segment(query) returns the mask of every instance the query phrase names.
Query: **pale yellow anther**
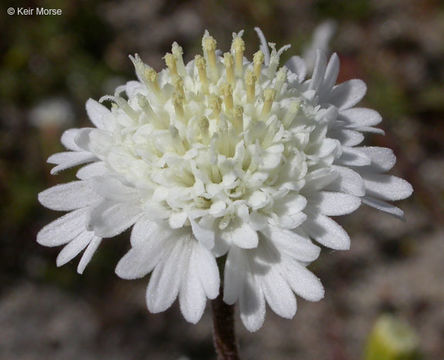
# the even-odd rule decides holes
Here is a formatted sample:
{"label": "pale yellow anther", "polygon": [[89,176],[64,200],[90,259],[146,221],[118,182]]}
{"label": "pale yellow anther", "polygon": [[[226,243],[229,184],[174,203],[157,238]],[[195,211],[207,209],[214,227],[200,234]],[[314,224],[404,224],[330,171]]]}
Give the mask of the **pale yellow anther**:
{"label": "pale yellow anther", "polygon": [[171,75],[178,75],[177,70],[176,61],[174,56],[170,53],[166,53],[164,57],[165,62],[169,70]]}
{"label": "pale yellow anther", "polygon": [[289,106],[288,110],[282,121],[285,127],[288,128],[291,124],[296,116],[299,110],[300,106],[300,101],[293,101]]}
{"label": "pale yellow anther", "polygon": [[241,37],[237,36],[233,39],[232,44],[232,51],[234,52],[235,56],[235,72],[237,76],[241,76],[242,75],[243,65],[243,54],[245,50],[245,43]]}
{"label": "pale yellow anther", "polygon": [[262,66],[264,62],[264,55],[262,51],[260,50],[256,52],[253,57],[254,69],[254,74],[258,80],[260,78]]}
{"label": "pale yellow anther", "polygon": [[178,71],[180,74],[184,74],[185,70],[185,66],[183,60],[183,51],[182,47],[177,44],[177,42],[174,42],[172,45],[172,53],[175,59],[176,63],[176,67]]}
{"label": "pale yellow anther", "polygon": [[221,91],[223,95],[225,107],[226,112],[227,111],[231,111],[233,108],[233,103],[232,88],[230,84],[226,83],[224,83],[221,87]]}
{"label": "pale yellow anther", "polygon": [[234,109],[233,120],[233,125],[236,130],[236,131],[241,132],[243,129],[243,114],[244,110],[242,106],[238,105],[236,105]]}
{"label": "pale yellow anther", "polygon": [[275,100],[276,90],[274,89],[269,88],[265,90],[264,91],[264,102],[262,111],[262,115],[266,115],[270,112],[274,98]]}
{"label": "pale yellow anther", "polygon": [[157,95],[161,95],[161,91],[158,82],[158,75],[156,71],[152,68],[146,65],[143,75],[144,80],[147,86],[149,86],[152,91]]}
{"label": "pale yellow anther", "polygon": [[215,53],[217,45],[216,40],[211,36],[207,33],[203,36],[202,42],[202,46],[204,54],[205,57],[208,63],[210,72],[210,77],[214,80],[216,80],[218,75],[217,73],[216,58],[216,53]]}
{"label": "pale yellow anther", "polygon": [[255,89],[256,77],[251,70],[247,70],[245,76],[245,83],[247,95],[247,102],[249,103],[253,103],[255,98]]}
{"label": "pale yellow anther", "polygon": [[276,76],[275,89],[278,94],[279,94],[284,83],[287,77],[287,68],[285,67],[281,67],[277,73]]}
{"label": "pale yellow anther", "polygon": [[221,103],[222,103],[221,99],[217,96],[213,94],[212,93],[209,97],[209,107],[212,111],[211,117],[213,118],[217,118],[219,115],[221,111]]}
{"label": "pale yellow anther", "polygon": [[235,79],[234,74],[234,60],[232,54],[228,52],[227,52],[225,53],[224,54],[224,63],[226,71],[226,76],[227,82],[233,86],[234,84]]}
{"label": "pale yellow anther", "polygon": [[205,93],[209,92],[208,91],[208,82],[206,70],[206,66],[205,59],[200,55],[196,55],[195,58],[195,65],[198,71],[198,74],[200,82]]}
{"label": "pale yellow anther", "polygon": [[184,116],[184,112],[183,105],[184,99],[179,94],[175,92],[173,95],[173,103],[175,110],[176,114],[179,118],[183,118]]}

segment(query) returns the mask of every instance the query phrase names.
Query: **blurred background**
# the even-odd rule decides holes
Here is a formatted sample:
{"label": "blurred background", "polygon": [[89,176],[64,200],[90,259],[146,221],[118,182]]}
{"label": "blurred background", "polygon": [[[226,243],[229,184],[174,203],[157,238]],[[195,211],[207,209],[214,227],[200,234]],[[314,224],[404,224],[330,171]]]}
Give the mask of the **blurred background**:
{"label": "blurred background", "polygon": [[[403,222],[367,208],[340,220],[352,237],[352,250],[345,252],[324,251],[312,268],[325,284],[326,298],[317,304],[299,300],[299,309],[294,320],[283,320],[268,311],[265,326],[253,335],[238,324],[241,351],[245,359],[348,360],[361,359],[371,329],[381,314],[389,313],[408,323],[417,334],[421,354],[425,360],[444,360],[444,64],[444,2],[436,0],[366,0],[343,1],[317,0],[233,0],[65,1],[1,1],[0,21],[0,238],[0,360],[37,359],[157,359],[161,360],[214,359],[209,310],[196,326],[186,324],[176,307],[162,314],[152,315],[145,309],[144,296],[147,280],[123,281],[114,274],[115,264],[128,247],[127,236],[102,245],[82,277],[75,272],[76,260],[57,270],[55,260],[58,249],[43,248],[35,242],[36,232],[59,215],[38,205],[37,193],[51,185],[72,180],[75,172],[69,171],[50,177],[46,157],[61,149],[59,138],[64,129],[88,125],[83,103],[88,99],[111,93],[117,85],[136,78],[127,54],[139,53],[143,60],[158,70],[163,67],[162,57],[174,40],[184,47],[186,61],[200,51],[200,39],[206,28],[215,36],[221,49],[229,49],[232,32],[245,28],[248,56],[257,51],[258,41],[252,27],[260,26],[269,40],[280,46],[289,43],[293,45],[283,60],[306,49],[317,26],[330,18],[338,25],[329,47],[338,53],[341,61],[340,81],[358,77],[368,84],[368,93],[362,105],[379,110],[387,136],[373,135],[366,144],[393,148],[398,158],[395,172],[413,184],[415,192],[412,198],[398,205],[405,210],[407,221]],[[62,16],[8,16],[5,10],[10,6],[61,8]]]}

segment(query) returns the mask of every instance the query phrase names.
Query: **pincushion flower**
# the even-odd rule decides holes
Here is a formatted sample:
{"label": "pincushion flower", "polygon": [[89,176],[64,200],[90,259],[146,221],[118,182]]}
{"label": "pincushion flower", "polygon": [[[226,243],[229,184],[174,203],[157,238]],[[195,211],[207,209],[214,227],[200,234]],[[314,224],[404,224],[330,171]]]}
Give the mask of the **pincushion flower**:
{"label": "pincushion flower", "polygon": [[[340,62],[335,54],[327,61],[326,55],[318,51],[312,76],[307,79],[304,61],[296,56],[280,67],[280,56],[289,46],[277,50],[274,44],[268,44],[259,29],[261,45],[251,61],[244,57],[245,45],[241,33],[234,33],[231,49],[224,53],[216,49],[216,40],[206,32],[202,40],[203,54],[184,64],[181,48],[176,42],[164,57],[167,67],[158,73],[143,62],[138,55],[131,57],[138,79],[117,88],[114,95],[87,101],[86,110],[94,127],[67,130],[60,139],[68,151],[52,155],[47,161],[55,165],[52,174],[81,164],[76,181],[55,186],[39,194],[39,200],[47,208],[69,212],[43,228],[38,235],[37,241],[44,246],[64,246],[57,259],[58,266],[65,264],[83,251],[77,270],[82,272],[103,239],[111,238],[131,228],[130,249],[117,265],[116,274],[125,279],[136,279],[151,274],[146,293],[147,308],[154,313],[166,310],[178,298],[183,316],[193,324],[200,319],[207,300],[218,297],[221,282],[217,260],[223,269],[223,300],[228,304],[239,304],[241,319],[248,330],[254,331],[262,327],[267,304],[277,315],[292,319],[297,309],[295,294],[310,301],[317,301],[325,295],[319,279],[305,267],[319,256],[320,246],[346,251],[350,245],[350,239],[345,230],[330,217],[353,213],[362,203],[402,218],[402,211],[388,202],[407,198],[413,190],[405,180],[385,173],[395,165],[395,157],[389,148],[360,146],[366,132],[383,133],[376,126],[382,119],[376,111],[355,106],[365,94],[366,86],[361,80],[350,80],[335,86]],[[101,103],[111,103],[110,109]]]}

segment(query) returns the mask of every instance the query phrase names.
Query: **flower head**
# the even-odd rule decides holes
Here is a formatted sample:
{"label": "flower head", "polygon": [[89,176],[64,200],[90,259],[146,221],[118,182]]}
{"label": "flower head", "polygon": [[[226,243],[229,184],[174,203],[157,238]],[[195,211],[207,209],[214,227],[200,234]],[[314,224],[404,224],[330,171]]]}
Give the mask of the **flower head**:
{"label": "flower head", "polygon": [[[164,58],[167,67],[158,73],[137,56],[131,57],[138,79],[117,88],[114,96],[105,96],[100,101],[88,100],[86,110],[95,128],[69,129],[62,135],[62,142],[69,151],[53,155],[48,161],[57,165],[52,173],[77,165],[85,165],[76,173],[79,180],[50,188],[39,195],[40,202],[48,208],[70,212],[39,231],[38,242],[47,246],[65,245],[57,260],[58,265],[65,264],[85,249],[77,271],[82,272],[103,238],[111,238],[131,227],[131,249],[118,263],[116,271],[121,278],[130,279],[142,277],[152,272],[146,295],[148,309],[153,312],[165,311],[178,296],[183,315],[189,322],[197,322],[202,315],[207,298],[214,299],[219,293],[220,280],[216,257],[224,263],[223,300],[229,304],[239,303],[242,321],[250,331],[257,330],[263,323],[266,303],[280,316],[292,318],[296,311],[296,294],[308,300],[317,301],[325,295],[321,282],[305,267],[319,256],[320,249],[315,243],[334,249],[347,250],[351,241],[343,228],[329,217],[351,213],[363,203],[401,217],[403,212],[385,201],[403,199],[412,193],[411,185],[399,178],[383,174],[395,164],[395,158],[390,149],[358,146],[363,140],[363,132],[382,132],[374,127],[382,120],[378,113],[369,109],[352,107],[365,95],[366,87],[362,81],[354,79],[335,86],[339,68],[339,58],[334,54],[328,62],[323,52],[318,52],[312,77],[306,81],[305,64],[300,57],[292,57],[286,66],[280,66],[280,56],[289,46],[277,50],[274,44],[268,44],[259,29],[261,48],[249,61],[244,55],[246,47],[241,33],[234,33],[231,49],[224,53],[217,50],[216,40],[206,32],[202,39],[203,54],[184,64],[182,47],[175,43]],[[110,109],[99,103],[111,102]]]}

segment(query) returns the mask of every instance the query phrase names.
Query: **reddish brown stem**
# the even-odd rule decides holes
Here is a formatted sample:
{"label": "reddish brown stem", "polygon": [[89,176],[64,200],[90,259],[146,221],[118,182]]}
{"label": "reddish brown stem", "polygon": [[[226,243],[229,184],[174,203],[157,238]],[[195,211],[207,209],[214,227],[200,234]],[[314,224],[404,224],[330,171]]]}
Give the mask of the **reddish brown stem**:
{"label": "reddish brown stem", "polygon": [[213,317],[213,338],[218,360],[239,360],[236,337],[235,335],[234,314],[234,305],[227,305],[223,300],[223,292],[221,288],[219,296],[211,302]]}

